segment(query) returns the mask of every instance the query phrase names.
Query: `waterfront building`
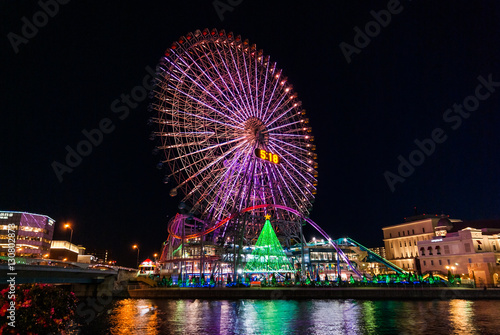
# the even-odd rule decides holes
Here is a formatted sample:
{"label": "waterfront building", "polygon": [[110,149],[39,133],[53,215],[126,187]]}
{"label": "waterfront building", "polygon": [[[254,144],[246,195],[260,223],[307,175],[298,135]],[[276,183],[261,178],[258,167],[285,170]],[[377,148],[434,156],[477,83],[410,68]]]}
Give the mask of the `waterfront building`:
{"label": "waterfront building", "polygon": [[[437,236],[441,236],[446,229],[443,225],[456,222],[461,222],[461,220],[451,219],[444,215],[435,215],[423,214],[410,217],[404,219],[404,223],[385,227],[382,228],[383,232],[386,256],[387,260],[407,271],[412,271],[419,272],[419,264],[416,260],[419,254],[417,243],[420,241],[432,240]],[[442,219],[446,219],[448,221],[440,221]]]}
{"label": "waterfront building", "polygon": [[484,221],[471,221],[452,225],[451,222],[447,225],[448,229],[432,239],[418,242],[419,257],[422,273],[438,273],[447,274],[449,270],[452,275],[458,275],[462,278],[475,280],[477,286],[481,286],[485,285],[496,286],[500,285],[499,274],[500,276],[500,227],[499,222],[491,221],[488,222]]}
{"label": "waterfront building", "polygon": [[79,254],[79,247],[67,241],[59,240],[54,240],[51,244],[49,256],[50,259],[67,261],[72,262],[77,262]]}
{"label": "waterfront building", "polygon": [[54,230],[54,226],[55,220],[45,215],[24,212],[8,211],[0,211],[0,256],[6,256],[9,245],[9,232],[14,232],[15,236],[16,250],[16,256],[21,257],[42,257],[49,252]]}

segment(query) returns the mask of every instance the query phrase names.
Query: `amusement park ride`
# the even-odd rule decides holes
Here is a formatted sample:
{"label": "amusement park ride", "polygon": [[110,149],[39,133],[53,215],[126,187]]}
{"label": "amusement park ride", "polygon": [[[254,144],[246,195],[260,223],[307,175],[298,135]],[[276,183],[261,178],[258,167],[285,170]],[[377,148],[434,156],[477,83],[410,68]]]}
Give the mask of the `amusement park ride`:
{"label": "amusement park ride", "polygon": [[[169,171],[163,182],[175,184],[169,195],[176,196],[180,191],[184,196],[179,205],[180,212],[168,222],[168,238],[164,243],[160,261],[162,271],[178,277],[214,275],[222,278],[230,274],[235,278],[243,273],[267,274],[291,272],[295,275],[304,276],[310,269],[305,258],[307,245],[302,229],[307,223],[315,228],[336,252],[337,268],[342,263],[356,275],[362,277],[359,268],[350,261],[339,245],[308,217],[314,202],[318,177],[314,139],[306,113],[291,84],[273,61],[253,44],[230,32],[204,29],[182,36],[168,48],[158,64],[155,87],[152,93],[153,101],[150,108],[154,115],[151,120],[156,126],[151,138],[158,140],[155,151],[162,154],[159,168],[166,166]],[[300,256],[290,266],[276,262],[293,248],[300,248]],[[272,233],[277,239],[279,247],[262,244],[264,240],[274,241]],[[268,237],[259,238],[266,232]]]}

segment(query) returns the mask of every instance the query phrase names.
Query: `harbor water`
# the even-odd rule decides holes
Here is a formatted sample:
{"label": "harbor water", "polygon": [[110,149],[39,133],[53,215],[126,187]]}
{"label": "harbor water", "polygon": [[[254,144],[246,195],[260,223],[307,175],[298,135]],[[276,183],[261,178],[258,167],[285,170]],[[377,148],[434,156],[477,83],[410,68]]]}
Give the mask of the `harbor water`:
{"label": "harbor water", "polygon": [[86,325],[80,328],[79,334],[255,334],[305,334],[309,335],[340,334],[498,334],[500,327],[500,300],[428,300],[424,301],[408,300],[387,301],[383,300],[226,300],[219,301],[211,300],[130,299],[123,299],[112,302]]}

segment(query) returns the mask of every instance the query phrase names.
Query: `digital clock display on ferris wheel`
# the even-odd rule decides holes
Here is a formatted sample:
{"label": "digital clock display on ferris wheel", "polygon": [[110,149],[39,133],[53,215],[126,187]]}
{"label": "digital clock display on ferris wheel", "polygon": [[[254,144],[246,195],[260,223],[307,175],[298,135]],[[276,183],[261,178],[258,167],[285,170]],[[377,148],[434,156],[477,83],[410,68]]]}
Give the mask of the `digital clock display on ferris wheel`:
{"label": "digital clock display on ferris wheel", "polygon": [[276,154],[269,152],[263,149],[257,149],[259,148],[255,149],[255,153],[256,157],[267,161],[274,164],[278,164],[280,161],[280,157]]}

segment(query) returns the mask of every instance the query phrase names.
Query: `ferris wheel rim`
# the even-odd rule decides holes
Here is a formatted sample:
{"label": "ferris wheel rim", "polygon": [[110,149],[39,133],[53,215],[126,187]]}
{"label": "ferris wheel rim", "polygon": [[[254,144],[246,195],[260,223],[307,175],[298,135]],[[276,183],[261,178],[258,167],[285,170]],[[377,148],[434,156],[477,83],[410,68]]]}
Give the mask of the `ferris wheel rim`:
{"label": "ferris wheel rim", "polygon": [[[201,146],[211,141],[216,141],[216,131],[210,132],[212,126],[216,129],[225,129],[224,135],[232,135],[224,127],[234,127],[236,134],[242,134],[253,116],[248,110],[266,105],[266,111],[259,120],[269,128],[264,128],[260,125],[249,126],[252,132],[257,128],[260,136],[268,141],[271,136],[273,141],[267,144],[266,150],[275,152],[285,156],[294,163],[288,163],[287,168],[274,168],[253,162],[253,167],[258,166],[258,173],[269,173],[269,179],[273,179],[275,184],[285,181],[291,185],[278,185],[272,200],[280,200],[306,213],[312,205],[316,188],[316,167],[310,162],[314,160],[305,161],[304,157],[311,152],[304,144],[309,138],[310,127],[296,128],[304,119],[292,113],[304,113],[292,86],[287,84],[287,78],[282,78],[282,70],[277,68],[262,51],[232,33],[227,34],[223,31],[205,29],[182,37],[167,50],[160,66],[159,82],[165,84],[161,91],[166,97],[166,92],[174,91],[179,105],[172,105],[179,107],[198,107],[191,110],[168,110],[168,103],[162,99],[155,108],[159,113],[157,123],[163,128],[155,135],[162,138],[161,147],[164,152],[171,149],[177,150],[177,154],[167,153],[163,162],[168,164],[172,171],[168,177],[175,176],[178,185],[172,190],[183,189],[185,194],[183,201],[194,194],[203,194],[198,200],[188,199],[194,205],[211,198],[205,194],[210,191],[220,190],[223,178],[230,179],[226,184],[227,192],[235,192],[236,179],[244,173],[242,166],[249,163],[252,156],[239,154],[238,151],[252,152],[255,146],[241,142],[241,138],[231,138],[225,142],[217,143],[210,147]],[[226,83],[220,75],[224,69],[228,70],[233,65],[229,64],[214,69],[211,77],[203,73],[190,72],[186,69],[203,70],[203,66],[195,62],[194,58],[201,60],[203,55],[194,53],[182,58],[194,45],[206,44],[203,48],[210,48],[209,44],[218,40],[236,44],[247,51],[239,53],[246,71],[248,85],[241,80],[240,72],[235,73],[240,81],[239,85],[232,76]],[[251,92],[250,79],[256,83],[262,83],[273,82],[272,91],[263,90],[262,95],[258,94],[255,101],[245,97],[239,101],[236,97],[239,90]],[[229,162],[230,168],[219,167],[226,163],[225,157],[213,158],[211,162],[199,169],[203,154],[210,155],[226,145],[231,145],[229,154],[234,154]],[[192,130],[186,123],[196,117],[203,130],[191,131],[163,131],[169,127],[173,129]],[[216,49],[210,51],[220,57],[224,51],[233,57],[239,49],[225,46],[227,50]],[[202,99],[202,96],[217,106],[226,106],[238,107],[236,111],[228,109],[229,115],[224,114],[212,105]],[[215,171],[215,181],[210,181],[209,187],[201,188],[211,179],[204,173],[214,167],[218,167]],[[255,63],[254,73],[265,73],[265,78],[249,75],[250,60]],[[180,85],[189,80],[194,82],[191,87],[169,85],[171,78]],[[280,109],[282,101],[290,99],[293,103],[286,108]],[[222,206],[241,206],[244,204],[229,203],[227,201],[218,203]],[[201,110],[221,118],[211,117],[194,112]],[[214,65],[214,59],[205,57],[205,65]],[[284,117],[293,118],[293,122],[279,124]],[[201,86],[202,78],[211,90],[204,91]],[[170,120],[160,118],[163,114],[176,115]],[[301,171],[305,171],[311,175],[307,175],[300,181]],[[303,128],[304,134],[298,135],[292,133]],[[277,89],[280,99],[272,100]],[[186,138],[197,138],[194,142],[187,142]],[[189,158],[180,158],[180,153],[185,153]],[[196,74],[200,79],[199,83],[193,80]],[[163,68],[168,63],[170,67],[168,71]],[[267,92],[272,99],[264,99]],[[228,98],[225,104],[221,102],[223,98]],[[218,213],[219,217],[228,211]],[[226,173],[231,169],[232,176]],[[235,91],[231,92],[230,87],[234,87]],[[249,107],[244,112],[242,107]],[[260,201],[269,200],[270,196]],[[192,147],[198,150],[189,151]],[[216,83],[223,85],[218,88]],[[194,62],[188,64],[189,59]],[[287,129],[288,133],[282,130]]]}

